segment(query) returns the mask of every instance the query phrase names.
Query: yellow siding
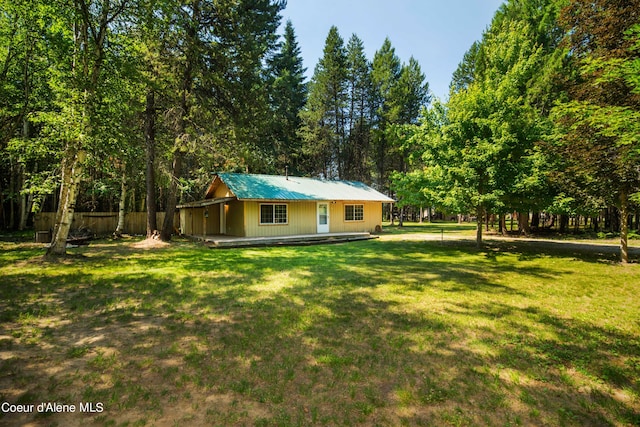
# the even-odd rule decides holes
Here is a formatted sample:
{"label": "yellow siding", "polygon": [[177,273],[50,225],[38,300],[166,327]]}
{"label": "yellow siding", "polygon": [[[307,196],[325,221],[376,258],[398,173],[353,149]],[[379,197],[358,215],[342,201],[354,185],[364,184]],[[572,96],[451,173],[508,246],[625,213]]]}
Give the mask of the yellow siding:
{"label": "yellow siding", "polygon": [[245,204],[245,212],[247,237],[258,237],[279,236],[303,234],[313,234],[317,232],[316,221],[316,202],[274,202],[287,204],[288,220],[288,224],[260,225],[259,208],[261,202],[247,201]]}
{"label": "yellow siding", "polygon": [[[239,224],[240,220],[237,216],[238,209],[229,209],[227,219],[227,234],[251,237],[261,237],[306,234],[317,234],[317,202],[284,202],[288,207],[288,224],[259,225],[260,201],[246,201],[244,205],[244,210],[242,220],[246,234],[236,234],[237,225],[231,226],[231,222]],[[377,226],[381,226],[382,220],[382,202],[334,202],[328,201],[330,208],[330,232],[374,232]],[[362,204],[364,208],[364,221],[344,221],[344,204]],[[237,205],[243,202],[232,202]]]}
{"label": "yellow siding", "polygon": [[203,235],[204,209],[202,208],[197,208],[195,209],[191,209],[192,213],[191,218],[193,234],[196,235]]}
{"label": "yellow siding", "polygon": [[187,226],[187,222],[186,220],[188,216],[187,211],[186,209],[180,209],[179,212],[179,221],[180,225],[179,228],[182,234],[191,234],[191,230]]}
{"label": "yellow siding", "polygon": [[[338,201],[334,203],[330,203],[330,232],[374,232],[377,226],[381,226],[382,220],[382,202],[346,202]],[[344,221],[344,205],[362,204],[364,208],[364,217],[363,221]]]}
{"label": "yellow siding", "polygon": [[[220,231],[220,209],[218,204],[202,208],[180,209],[180,223],[183,233],[193,235],[212,234],[224,234],[243,237],[262,237],[304,234],[317,234],[317,202],[279,202],[287,205],[288,219],[288,224],[259,225],[260,201],[248,201],[244,202],[235,200],[230,202],[225,206],[226,216],[226,230]],[[346,232],[374,232],[377,226],[381,226],[382,220],[382,202],[356,202],[328,201],[330,215],[329,220],[331,233]],[[351,205],[363,204],[364,210],[364,219],[360,221],[344,221],[344,213],[346,204]],[[208,210],[208,218],[203,214]]]}
{"label": "yellow siding", "polygon": [[220,204],[215,204],[204,208],[205,212],[204,223],[205,234],[209,235],[213,235],[220,234]]}
{"label": "yellow siding", "polygon": [[214,198],[218,198],[235,197],[235,196],[230,190],[227,185],[222,182],[220,182],[214,193]]}
{"label": "yellow siding", "polygon": [[182,234],[195,235],[203,235],[203,208],[187,208],[180,210],[180,224]]}
{"label": "yellow siding", "polygon": [[[181,233],[189,235],[201,235],[205,234],[209,235],[220,234],[219,206],[217,204],[211,206],[195,208],[184,208],[180,209],[180,221]],[[205,212],[208,212],[208,217],[206,217]]]}
{"label": "yellow siding", "polygon": [[226,232],[222,234],[241,237],[250,236],[250,234],[246,234],[245,221],[245,211],[244,202],[235,200],[229,202],[225,208],[226,214]]}

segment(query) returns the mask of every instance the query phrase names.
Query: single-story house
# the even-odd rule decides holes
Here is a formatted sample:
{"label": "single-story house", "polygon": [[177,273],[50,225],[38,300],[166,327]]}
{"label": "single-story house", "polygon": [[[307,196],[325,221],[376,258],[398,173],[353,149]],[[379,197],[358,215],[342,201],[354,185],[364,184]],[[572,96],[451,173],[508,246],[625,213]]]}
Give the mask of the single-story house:
{"label": "single-story house", "polygon": [[285,176],[227,173],[218,173],[207,190],[204,200],[179,205],[181,233],[189,235],[226,235],[244,237],[263,237],[345,232],[373,232],[381,228],[383,203],[393,203],[394,200],[360,182],[352,181],[341,181]]}

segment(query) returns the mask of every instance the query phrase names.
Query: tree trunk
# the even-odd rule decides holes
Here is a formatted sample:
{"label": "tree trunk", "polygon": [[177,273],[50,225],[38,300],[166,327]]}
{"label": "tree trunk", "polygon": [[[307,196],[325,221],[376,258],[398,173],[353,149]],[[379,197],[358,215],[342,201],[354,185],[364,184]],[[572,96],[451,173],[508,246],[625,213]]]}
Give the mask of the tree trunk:
{"label": "tree trunk", "polygon": [[3,189],[1,185],[0,186],[0,227],[6,228],[5,201]]}
{"label": "tree trunk", "polygon": [[569,223],[569,216],[565,214],[561,214],[560,217],[559,233],[565,233],[567,230]]}
{"label": "tree trunk", "polygon": [[147,213],[146,218],[146,234],[147,238],[151,238],[156,232],[158,228],[156,214],[155,167],[154,169],[155,155],[155,95],[153,91],[149,90],[146,97],[145,124],[145,138],[146,160],[146,209]]}
{"label": "tree trunk", "polygon": [[498,223],[499,221],[499,234],[504,235],[507,233],[506,220],[506,216],[504,213],[500,213]]}
{"label": "tree trunk", "polygon": [[[28,219],[33,203],[33,193],[29,191],[29,194],[20,194],[21,204],[20,205],[20,216],[18,226],[19,231],[26,229]],[[22,136],[25,140],[29,138],[30,130],[29,122],[27,119],[26,111],[23,118],[23,125]],[[26,61],[25,68],[25,106],[29,97],[30,88],[26,82],[28,82],[28,73],[27,68],[28,61]],[[20,171],[20,193],[24,190],[25,182],[25,166],[21,165],[19,169]],[[34,170],[37,172],[37,162]]]}
{"label": "tree trunk", "polygon": [[27,216],[28,218],[27,196],[26,194],[22,194],[22,190],[24,190],[25,178],[25,169],[24,165],[18,165],[19,176],[19,185],[17,189],[18,190],[16,194],[18,195],[20,202],[19,209],[19,213],[18,230],[22,231],[26,228]]}
{"label": "tree trunk", "polygon": [[121,186],[121,193],[119,202],[118,217],[118,221],[116,229],[113,236],[120,237],[124,231],[126,209],[126,198],[127,194],[126,179],[126,174],[127,173],[123,172]]}
{"label": "tree trunk", "polygon": [[628,197],[626,192],[622,191],[620,195],[620,244],[621,262],[626,264],[629,260],[628,249]]}
{"label": "tree trunk", "polygon": [[174,154],[174,157],[172,170],[171,181],[167,197],[165,217],[160,235],[160,239],[166,242],[170,241],[174,230],[174,217],[177,204],[178,194],[178,183],[181,175],[182,159],[182,154],[178,148]]}
{"label": "tree trunk", "polygon": [[62,219],[63,206],[67,203],[68,190],[70,177],[72,174],[72,161],[66,157],[62,159],[61,172],[61,184],[57,199],[57,203],[53,203],[56,208],[56,213],[51,241],[53,242],[58,233]]}
{"label": "tree trunk", "polygon": [[531,228],[535,230],[539,229],[540,225],[540,213],[538,212],[534,212],[532,216],[531,224]]}
{"label": "tree trunk", "polygon": [[186,56],[185,54],[184,68],[181,76],[181,97],[179,107],[179,114],[175,128],[176,134],[174,148],[171,181],[167,198],[166,211],[162,229],[160,235],[160,239],[164,241],[170,241],[174,228],[174,218],[178,197],[178,184],[181,177],[185,143],[189,138],[186,121],[190,114],[191,101],[189,99],[192,91],[194,79],[193,74],[194,67],[196,63],[197,51],[197,33],[196,29],[197,25],[191,25],[200,22],[200,1],[195,1],[192,8],[190,22],[186,29],[185,40]]}
{"label": "tree trunk", "polygon": [[57,220],[54,234],[51,245],[48,249],[46,255],[49,256],[62,256],[66,254],[66,243],[72,223],[78,191],[82,173],[86,152],[81,150],[74,157],[73,163],[64,178],[62,185],[60,202],[56,216]]}
{"label": "tree trunk", "polygon": [[[52,243],[47,252],[47,256],[61,256],[66,254],[66,242],[71,225],[84,164],[86,153],[82,140],[92,134],[91,124],[97,103],[95,97],[104,60],[107,35],[109,31],[109,25],[125,8],[119,8],[111,14],[109,1],[104,3],[98,16],[92,16],[94,9],[89,10],[85,2],[75,2],[75,11],[78,15],[78,26],[74,28],[74,52],[70,60],[73,72],[79,77],[72,85],[74,89],[83,94],[83,99],[79,101],[77,106],[82,114],[82,132],[78,139],[67,143],[72,145],[67,149],[62,163],[63,169],[63,177],[60,195],[60,201],[56,218],[56,230],[53,237]],[[92,25],[91,21],[93,17],[97,19],[93,28],[97,29],[97,37],[89,37],[89,29]]]}
{"label": "tree trunk", "polygon": [[13,155],[9,155],[10,172],[9,189],[9,222],[7,228],[11,229],[15,229],[15,205],[16,183],[16,173],[13,159]]}
{"label": "tree trunk", "polygon": [[529,212],[519,212],[518,215],[518,222],[519,234],[524,235],[526,235],[525,236],[530,234],[529,221]]}
{"label": "tree trunk", "polygon": [[21,196],[20,217],[18,228],[21,231],[26,229],[28,220],[33,204],[33,198],[34,200],[33,194],[29,193]]}
{"label": "tree trunk", "polygon": [[482,207],[478,207],[477,210],[477,220],[476,241],[476,245],[479,249],[483,247],[482,237],[483,227],[483,218],[484,211]]}

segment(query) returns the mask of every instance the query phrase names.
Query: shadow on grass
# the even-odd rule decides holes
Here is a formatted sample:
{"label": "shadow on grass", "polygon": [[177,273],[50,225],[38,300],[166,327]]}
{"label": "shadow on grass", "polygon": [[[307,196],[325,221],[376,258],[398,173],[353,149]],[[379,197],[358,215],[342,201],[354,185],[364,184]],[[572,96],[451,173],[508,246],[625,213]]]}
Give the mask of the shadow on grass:
{"label": "shadow on grass", "polygon": [[429,233],[438,233],[442,232],[446,233],[471,231],[475,232],[475,223],[440,222],[432,222],[428,223],[426,222],[421,224],[417,223],[406,223],[401,227],[397,225],[384,225],[382,234],[388,233],[393,234]]}
{"label": "shadow on grass", "polygon": [[[495,253],[507,253],[518,254],[521,260],[525,260],[534,259],[542,257],[553,257],[564,258],[569,257],[586,262],[609,263],[618,263],[620,260],[620,251],[619,247],[615,245],[583,243],[572,241],[563,242],[539,240],[535,241],[524,241],[512,240],[508,241],[492,240],[485,241],[488,256],[495,258]],[[640,248],[629,248],[629,254],[630,262],[637,263],[640,261]]]}
{"label": "shadow on grass", "polygon": [[547,281],[566,273],[551,268],[500,260],[514,249],[521,261],[556,255],[564,260],[566,253],[537,253],[526,246],[497,244],[483,251],[466,244],[407,242],[364,242],[346,245],[217,251],[192,246],[136,255],[111,246],[69,265],[39,265],[5,273],[0,293],[2,324],[0,328],[0,400],[14,403],[100,401],[106,405],[105,414],[40,415],[0,415],[8,423],[79,423],[189,422],[197,424],[328,425],[528,424],[601,425],[637,424],[640,368],[639,335],[555,315],[525,287],[499,281],[500,273],[518,274],[523,280]]}

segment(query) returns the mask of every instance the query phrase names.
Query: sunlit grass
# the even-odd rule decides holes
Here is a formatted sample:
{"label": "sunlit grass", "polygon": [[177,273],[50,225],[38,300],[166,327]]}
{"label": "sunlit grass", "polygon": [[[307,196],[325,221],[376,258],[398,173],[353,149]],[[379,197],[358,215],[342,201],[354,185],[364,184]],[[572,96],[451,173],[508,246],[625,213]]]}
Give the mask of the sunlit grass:
{"label": "sunlit grass", "polygon": [[71,249],[72,256],[58,263],[44,262],[40,245],[3,243],[0,258],[0,400],[12,402],[103,402],[106,410],[100,414],[1,415],[0,422],[70,425],[94,424],[291,425],[637,425],[640,421],[640,305],[636,296],[640,280],[639,265],[619,266],[612,254],[491,240],[483,250],[476,249],[472,241],[402,240],[403,235],[438,232],[474,236],[468,225],[434,224],[389,230],[393,239],[324,246],[217,250],[182,241],[162,249],[136,250],[127,242],[97,241],[87,248]]}

